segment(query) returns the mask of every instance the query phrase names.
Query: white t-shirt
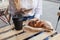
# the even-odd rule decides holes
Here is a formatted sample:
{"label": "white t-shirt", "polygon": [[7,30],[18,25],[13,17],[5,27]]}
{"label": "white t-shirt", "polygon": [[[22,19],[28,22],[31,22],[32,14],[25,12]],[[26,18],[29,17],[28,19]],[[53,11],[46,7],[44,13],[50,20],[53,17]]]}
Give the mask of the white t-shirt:
{"label": "white t-shirt", "polygon": [[[42,0],[20,0],[20,2],[21,6],[20,4],[21,8],[25,8],[28,9],[33,8],[33,10],[32,11],[28,13],[23,15],[24,16],[33,16],[35,14],[36,19],[37,18],[40,18],[40,15],[42,15]],[[10,12],[13,16],[16,10],[15,8],[14,10],[14,7],[13,0],[10,0],[9,2],[10,6],[9,10],[10,8]]]}

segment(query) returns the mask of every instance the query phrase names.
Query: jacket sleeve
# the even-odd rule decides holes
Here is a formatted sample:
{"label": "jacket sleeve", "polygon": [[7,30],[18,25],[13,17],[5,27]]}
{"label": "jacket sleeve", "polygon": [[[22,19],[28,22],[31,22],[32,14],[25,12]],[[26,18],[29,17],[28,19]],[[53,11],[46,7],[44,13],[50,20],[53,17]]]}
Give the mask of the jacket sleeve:
{"label": "jacket sleeve", "polygon": [[38,0],[37,5],[35,9],[35,18],[41,19],[40,18],[40,17],[42,14],[42,0]]}

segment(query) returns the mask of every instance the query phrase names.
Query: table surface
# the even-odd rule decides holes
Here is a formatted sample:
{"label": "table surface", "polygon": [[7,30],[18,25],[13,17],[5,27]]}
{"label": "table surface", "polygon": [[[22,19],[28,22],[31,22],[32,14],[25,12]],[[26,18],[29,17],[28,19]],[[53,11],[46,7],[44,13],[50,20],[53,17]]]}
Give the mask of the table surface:
{"label": "table surface", "polygon": [[60,34],[57,34],[57,35],[49,39],[50,40],[60,40]]}
{"label": "table surface", "polygon": [[[13,30],[11,29],[15,26],[14,25],[10,25],[5,27],[4,27],[0,29],[0,40],[8,40],[6,39],[11,40],[23,40],[29,37],[38,33],[40,32],[32,32],[27,30],[26,29],[24,33],[23,30],[15,31],[17,30]],[[55,33],[57,31],[52,31],[54,32],[51,32],[47,33],[49,32],[44,32],[40,34],[38,34],[38,35],[31,38],[28,40],[42,40],[47,37]],[[17,36],[16,37],[16,35],[17,35]]]}

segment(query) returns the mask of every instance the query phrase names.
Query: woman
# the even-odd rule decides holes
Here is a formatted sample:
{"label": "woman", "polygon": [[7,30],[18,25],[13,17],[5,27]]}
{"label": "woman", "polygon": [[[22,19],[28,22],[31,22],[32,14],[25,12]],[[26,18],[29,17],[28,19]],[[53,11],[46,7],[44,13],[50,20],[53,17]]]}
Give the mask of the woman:
{"label": "woman", "polygon": [[[23,14],[23,19],[24,21],[28,19],[29,18],[30,19],[34,18],[35,19],[40,19],[40,15],[42,14],[42,0],[9,0],[9,12],[12,16],[13,17],[15,15],[16,11],[23,11],[24,13],[25,14],[21,13]],[[25,12],[25,10],[26,10],[26,11]],[[28,12],[28,10],[29,10],[29,11]]]}

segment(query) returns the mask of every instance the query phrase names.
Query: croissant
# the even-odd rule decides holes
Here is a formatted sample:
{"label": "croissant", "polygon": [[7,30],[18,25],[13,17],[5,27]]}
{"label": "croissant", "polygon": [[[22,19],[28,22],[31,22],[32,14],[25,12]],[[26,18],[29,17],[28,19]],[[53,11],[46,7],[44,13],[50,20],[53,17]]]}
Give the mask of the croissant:
{"label": "croissant", "polygon": [[44,23],[40,21],[30,21],[28,24],[29,26],[37,28],[40,28],[44,26]]}

